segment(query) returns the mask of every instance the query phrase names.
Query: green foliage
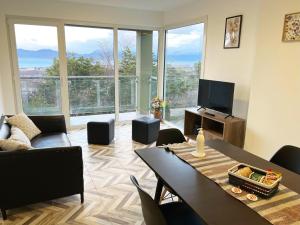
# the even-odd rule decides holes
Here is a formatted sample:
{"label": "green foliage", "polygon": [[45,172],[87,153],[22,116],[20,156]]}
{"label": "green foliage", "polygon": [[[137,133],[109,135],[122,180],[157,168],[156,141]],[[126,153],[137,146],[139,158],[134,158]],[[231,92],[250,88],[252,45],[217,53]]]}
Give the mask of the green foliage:
{"label": "green foliage", "polygon": [[135,75],[136,73],[136,57],[131,51],[129,47],[125,47],[125,48],[122,53],[122,59],[119,64],[119,71],[120,75]]}
{"label": "green foliage", "polygon": [[166,65],[166,99],[169,103],[169,108],[186,107],[195,106],[195,99],[190,98],[190,96],[194,96],[196,94],[190,94],[197,92],[198,85],[198,81],[201,69],[201,62],[195,64],[193,69],[191,71],[191,68],[175,67],[171,65]]}
{"label": "green foliage", "polygon": [[200,77],[201,71],[201,61],[198,62],[194,64],[194,69],[196,73],[195,75],[199,75]]}
{"label": "green foliage", "polygon": [[[89,58],[80,57],[78,58],[74,57],[74,55],[70,55],[72,56],[69,56],[67,62],[68,76],[95,76],[104,75],[105,69],[105,67],[100,64],[100,62],[93,60],[95,59]],[[50,67],[46,69],[46,74],[49,76],[55,76],[59,75],[59,63],[58,58],[54,59],[53,63]]]}
{"label": "green foliage", "polygon": [[[71,54],[68,58],[67,64],[68,74],[68,84],[71,115],[82,114],[93,114],[101,112],[105,112],[110,113],[114,111],[115,89],[113,68],[110,66],[105,66],[91,58],[77,57]],[[35,82],[34,86],[35,90],[30,93],[26,105],[28,109],[46,110],[48,113],[49,109],[43,108],[57,108],[58,102],[60,98],[59,59],[54,59],[53,64],[45,70],[45,77]],[[191,74],[195,76],[189,76],[185,70],[167,64],[166,77],[167,84],[166,92],[166,96],[172,108],[186,104],[182,99],[187,97],[189,92],[195,90],[195,83],[197,86],[198,77],[194,75],[200,74],[201,68],[201,62],[194,64],[194,70],[197,74]],[[119,65],[120,79],[120,95],[121,113],[132,109],[131,103],[135,101],[135,78],[121,77],[123,76],[136,75],[136,56],[127,46],[123,51]],[[152,76],[157,76],[157,61],[153,54]],[[156,87],[152,87],[151,92],[156,93]],[[130,108],[125,108],[127,104]],[[97,76],[92,78],[89,76]]]}

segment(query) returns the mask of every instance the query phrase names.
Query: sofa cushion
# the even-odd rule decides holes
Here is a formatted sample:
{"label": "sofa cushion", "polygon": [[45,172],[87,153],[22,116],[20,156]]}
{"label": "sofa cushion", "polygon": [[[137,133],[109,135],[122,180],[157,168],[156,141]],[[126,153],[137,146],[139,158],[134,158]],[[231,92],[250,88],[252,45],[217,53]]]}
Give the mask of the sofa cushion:
{"label": "sofa cushion", "polygon": [[22,130],[14,126],[12,126],[11,129],[11,136],[8,138],[11,140],[22,142],[29,146],[31,146],[31,143],[27,136],[26,136]]}
{"label": "sofa cushion", "polygon": [[0,148],[4,151],[10,151],[23,150],[27,150],[31,148],[31,146],[26,144],[26,143],[19,141],[11,139],[0,139]]}
{"label": "sofa cushion", "polygon": [[2,124],[2,125],[0,129],[0,139],[8,139],[10,136],[11,135],[10,130],[10,126],[6,123]]}
{"label": "sofa cushion", "polygon": [[41,132],[38,127],[34,124],[30,118],[28,118],[26,114],[22,113],[21,113],[14,116],[8,118],[7,121],[10,125],[15,126],[22,130],[31,141],[35,136],[36,136],[41,133]]}
{"label": "sofa cushion", "polygon": [[67,147],[71,146],[71,144],[69,140],[67,135],[64,133],[49,133],[45,134],[41,134],[32,139],[31,142],[32,147],[37,148],[44,148],[61,147]]}

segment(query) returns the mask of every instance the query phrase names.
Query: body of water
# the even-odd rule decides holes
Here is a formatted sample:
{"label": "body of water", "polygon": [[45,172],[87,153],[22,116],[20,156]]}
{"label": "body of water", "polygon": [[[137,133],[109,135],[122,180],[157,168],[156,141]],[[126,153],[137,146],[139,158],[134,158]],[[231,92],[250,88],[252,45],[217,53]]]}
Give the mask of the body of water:
{"label": "body of water", "polygon": [[19,65],[19,68],[42,68],[51,66],[53,64],[53,60],[55,59],[43,58],[31,58],[19,57],[18,61]]}
{"label": "body of water", "polygon": [[[19,68],[44,68],[49,67],[53,64],[53,60],[55,59],[49,58],[34,58],[24,57],[20,57],[18,58]],[[199,60],[193,59],[179,60],[172,58],[171,58],[167,60],[167,63],[176,66],[180,66],[193,67],[195,63],[199,62]]]}

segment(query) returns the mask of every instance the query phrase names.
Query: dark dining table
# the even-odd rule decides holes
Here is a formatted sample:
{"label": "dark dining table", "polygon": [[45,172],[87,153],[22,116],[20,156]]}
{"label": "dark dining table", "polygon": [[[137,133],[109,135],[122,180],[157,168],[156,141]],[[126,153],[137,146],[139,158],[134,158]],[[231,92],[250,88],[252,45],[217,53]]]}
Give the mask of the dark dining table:
{"label": "dark dining table", "polygon": [[[160,148],[155,147],[143,149],[135,150],[136,154],[154,171],[158,178],[156,190],[155,199],[158,202],[163,184],[167,184],[175,192],[178,197],[192,208],[206,224],[211,225],[270,225],[271,223],[243,203],[233,197],[226,192],[217,184],[196,170],[190,165],[179,158],[171,152]],[[242,149],[220,140],[213,140],[205,142],[207,145],[232,158],[239,162],[243,162],[264,169],[272,169],[281,172],[283,176],[281,183],[295,192],[300,193],[300,175],[283,168]]]}

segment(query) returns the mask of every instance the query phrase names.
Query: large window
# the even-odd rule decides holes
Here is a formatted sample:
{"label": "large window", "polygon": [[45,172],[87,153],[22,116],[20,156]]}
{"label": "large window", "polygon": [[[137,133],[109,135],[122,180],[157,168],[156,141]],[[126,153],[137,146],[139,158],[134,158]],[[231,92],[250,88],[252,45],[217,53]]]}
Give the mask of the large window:
{"label": "large window", "polygon": [[[165,61],[160,65],[165,65],[164,84],[157,84],[163,79],[158,79],[158,56],[164,53],[158,51],[158,31],[93,27],[73,24],[63,24],[59,21],[26,21],[12,20],[8,22],[15,36],[16,44],[12,43],[17,57],[16,68],[18,78],[16,84],[17,98],[22,110],[29,115],[56,114],[64,113],[71,126],[84,125],[90,121],[96,121],[105,118],[116,118],[120,120],[129,120],[142,115],[148,115],[151,111],[151,101],[154,97],[163,95],[167,103],[164,112],[164,119],[172,122],[179,127],[183,127],[183,114],[185,108],[197,106],[197,86],[201,71],[202,59],[202,47],[204,28],[204,23],[174,29],[166,30]],[[163,88],[163,93],[158,93],[158,85]]]}
{"label": "large window", "polygon": [[166,31],[165,71],[164,82],[164,98],[167,103],[165,110],[165,119],[171,122],[179,127],[183,128],[184,109],[188,107],[196,107],[197,105],[198,82],[200,77],[203,51],[204,23],[172,29]]}
{"label": "large window", "polygon": [[157,58],[158,36],[158,31],[122,30],[118,30],[119,70],[119,85],[120,107],[120,120],[128,118],[126,113],[131,112],[136,112],[136,116],[147,114],[150,112],[150,103],[152,98],[157,95]]}
{"label": "large window", "polygon": [[118,48],[119,54],[118,52],[119,58],[119,79],[120,113],[129,112],[135,112],[137,109],[137,84],[138,80],[137,71],[137,64],[136,60],[137,56],[137,32],[130,30],[118,30]]}
{"label": "large window", "polygon": [[16,45],[17,51],[19,78],[21,96],[23,109],[25,113],[33,115],[46,114],[54,114],[61,113],[61,99],[60,84],[58,52],[57,27],[51,26],[30,25],[20,24],[14,24],[15,31]]}
{"label": "large window", "polygon": [[113,45],[113,30],[109,29],[85,27],[71,26],[65,26],[65,35],[67,55],[68,85],[71,121],[71,125],[77,125],[84,124],[88,121],[98,119],[93,116],[98,115],[105,114],[106,117],[114,117],[115,109],[115,91],[114,68]]}

